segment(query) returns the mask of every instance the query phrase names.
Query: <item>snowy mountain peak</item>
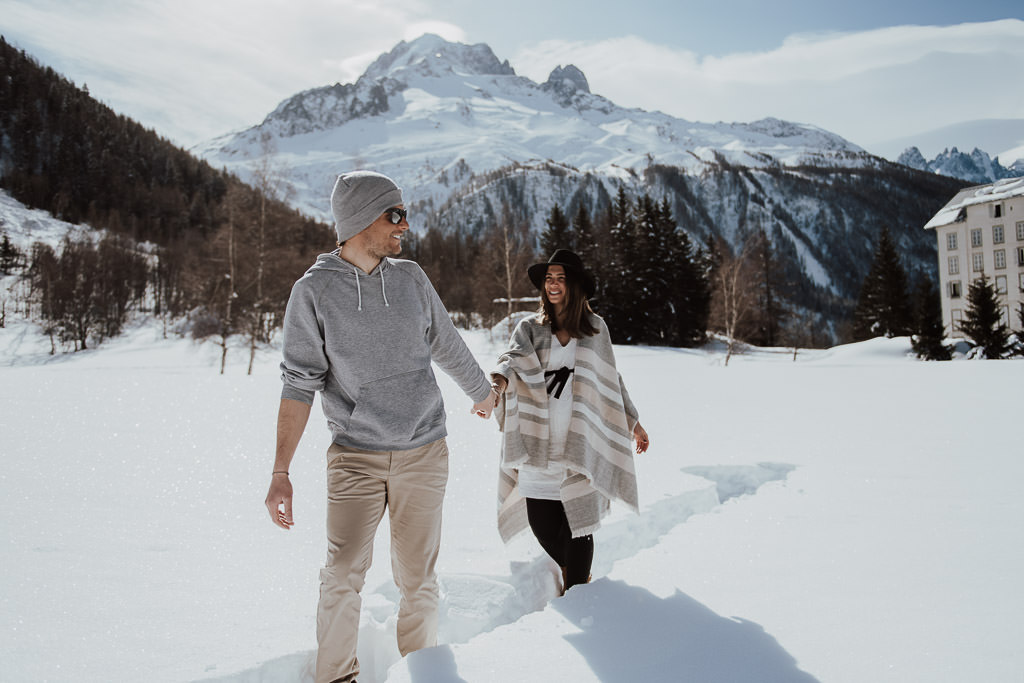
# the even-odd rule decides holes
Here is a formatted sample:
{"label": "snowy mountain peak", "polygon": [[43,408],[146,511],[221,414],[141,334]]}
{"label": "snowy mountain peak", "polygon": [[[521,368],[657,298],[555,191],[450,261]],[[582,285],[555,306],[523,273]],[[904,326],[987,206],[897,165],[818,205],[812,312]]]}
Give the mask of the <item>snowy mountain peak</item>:
{"label": "snowy mountain peak", "polygon": [[897,159],[896,162],[902,165],[919,170],[929,170],[927,161],[917,146],[912,146],[904,150]]}
{"label": "snowy mountain peak", "polygon": [[263,140],[271,140],[272,155],[280,155],[298,192],[293,204],[312,215],[323,215],[323,201],[339,171],[369,167],[384,169],[413,194],[439,206],[460,193],[472,191],[474,177],[518,165],[554,163],[580,173],[595,173],[606,179],[634,179],[651,165],[679,167],[695,174],[722,162],[745,167],[823,163],[859,166],[874,163],[861,148],[819,127],[769,118],[751,123],[696,123],[658,112],[623,107],[591,91],[587,77],[573,64],[556,66],[543,84],[518,75],[487,46],[452,43],[430,33],[410,42],[402,42],[376,59],[355,83],[331,85],[302,92],[281,103],[259,126],[211,141],[197,150],[202,156],[245,177],[251,161],[268,153]]}
{"label": "snowy mountain peak", "polygon": [[436,35],[426,34],[410,42],[403,41],[390,51],[378,57],[354,84],[336,84],[304,91],[282,102],[261,124],[261,128],[278,137],[287,137],[336,128],[354,119],[364,119],[387,113],[391,109],[390,97],[409,88],[411,83],[425,79],[438,80],[453,77],[492,76],[516,76],[508,61],[501,62],[486,44],[468,45],[448,42]]}
{"label": "snowy mountain peak", "polygon": [[388,78],[401,80],[410,71],[420,76],[437,77],[449,74],[472,75],[494,75],[515,76],[515,71],[507,61],[501,62],[487,44],[468,45],[449,42],[434,34],[426,34],[410,42],[402,41],[389,52],[380,56],[366,71],[361,79],[378,80]]}
{"label": "snowy mountain peak", "polygon": [[553,70],[542,87],[552,90],[571,95],[578,91],[590,94],[589,84],[583,72],[575,66],[570,64],[564,67],[560,65]]}
{"label": "snowy mountain peak", "polygon": [[976,184],[987,184],[1006,178],[1018,177],[1024,175],[1024,165],[1019,161],[1008,168],[1002,166],[998,159],[992,159],[988,153],[975,147],[968,155],[954,146],[945,149],[932,160],[927,161],[917,147],[909,147],[896,159],[898,163],[917,169],[957,178]]}

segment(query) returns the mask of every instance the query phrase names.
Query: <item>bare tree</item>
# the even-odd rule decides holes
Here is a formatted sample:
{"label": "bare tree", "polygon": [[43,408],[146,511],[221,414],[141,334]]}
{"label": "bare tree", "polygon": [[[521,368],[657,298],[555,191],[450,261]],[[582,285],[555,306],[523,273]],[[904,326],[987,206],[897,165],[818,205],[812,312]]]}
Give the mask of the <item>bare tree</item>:
{"label": "bare tree", "polygon": [[525,271],[535,256],[527,223],[515,218],[509,206],[506,202],[502,209],[502,217],[492,242],[492,253],[495,257],[497,267],[491,268],[492,280],[499,288],[501,296],[492,301],[503,301],[506,305],[506,317],[509,327],[509,336],[512,331],[512,316],[517,299],[517,294],[521,295],[527,287],[524,280]]}
{"label": "bare tree", "polygon": [[227,214],[226,230],[227,234],[226,257],[227,262],[226,285],[224,293],[224,315],[221,326],[221,355],[220,374],[224,375],[228,348],[228,340],[234,328],[233,311],[233,305],[237,295],[235,284],[237,280],[236,275],[236,251],[235,236],[236,204],[239,200],[238,193],[238,188],[232,188],[225,199]]}
{"label": "bare tree", "polygon": [[713,289],[710,320],[712,328],[723,333],[726,337],[727,349],[725,360],[725,366],[738,349],[743,331],[757,305],[756,284],[751,282],[751,266],[752,242],[748,240],[740,250],[738,254],[734,254],[724,241],[719,241],[716,246],[714,271],[712,277]]}
{"label": "bare tree", "polygon": [[813,343],[814,339],[813,330],[815,322],[810,312],[806,312],[802,315],[792,315],[782,329],[782,340],[792,351],[792,360],[796,362],[800,348],[809,348]]}
{"label": "bare tree", "polygon": [[256,254],[255,286],[256,290],[249,330],[250,355],[247,373],[251,375],[253,369],[256,349],[259,342],[265,342],[269,337],[269,331],[266,323],[267,309],[267,299],[265,295],[265,276],[268,251],[267,245],[268,231],[268,204],[273,201],[287,202],[294,193],[294,189],[287,179],[287,167],[275,159],[276,148],[272,136],[267,132],[262,132],[260,140],[260,156],[252,168],[253,185],[258,191],[258,209],[254,239]]}

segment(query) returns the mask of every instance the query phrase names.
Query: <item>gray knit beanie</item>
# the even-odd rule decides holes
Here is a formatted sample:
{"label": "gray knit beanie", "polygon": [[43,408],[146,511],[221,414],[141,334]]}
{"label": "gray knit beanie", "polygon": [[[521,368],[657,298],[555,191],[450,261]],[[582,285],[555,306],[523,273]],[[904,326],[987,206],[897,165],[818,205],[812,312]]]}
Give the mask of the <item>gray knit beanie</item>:
{"label": "gray knit beanie", "polygon": [[339,243],[343,243],[369,226],[388,208],[403,204],[401,190],[391,179],[384,175],[370,171],[357,171],[339,175],[331,195],[331,207],[336,223],[336,230]]}

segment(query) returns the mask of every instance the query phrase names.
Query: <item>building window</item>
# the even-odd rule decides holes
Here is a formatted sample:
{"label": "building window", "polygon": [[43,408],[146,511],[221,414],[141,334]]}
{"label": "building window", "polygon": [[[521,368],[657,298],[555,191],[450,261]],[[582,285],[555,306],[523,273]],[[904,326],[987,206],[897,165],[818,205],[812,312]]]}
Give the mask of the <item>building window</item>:
{"label": "building window", "polygon": [[952,275],[959,274],[959,261],[958,256],[948,256],[948,273]]}
{"label": "building window", "polygon": [[1017,265],[1024,266],[1024,248],[1017,248]]}
{"label": "building window", "polygon": [[997,203],[990,205],[990,217],[995,218],[1002,217],[1002,204]]}
{"label": "building window", "polygon": [[983,244],[982,229],[971,229],[971,247],[981,247]]}
{"label": "building window", "polygon": [[997,293],[1002,294],[1007,294],[1007,279],[1005,275],[995,276],[995,288]]}
{"label": "building window", "polygon": [[957,241],[957,233],[951,232],[947,234],[947,251],[953,251],[957,250],[958,246]]}
{"label": "building window", "polygon": [[960,298],[962,295],[962,286],[960,280],[956,280],[948,282],[948,293],[950,298],[953,299]]}
{"label": "building window", "polygon": [[1019,276],[1019,287],[1022,292],[1024,292],[1024,273],[1020,273]]}
{"label": "building window", "polygon": [[984,255],[981,253],[972,254],[972,268],[974,272],[984,272]]}
{"label": "building window", "polygon": [[1008,327],[1010,326],[1009,309],[1006,305],[1001,310],[1001,320],[1003,324]]}
{"label": "building window", "polygon": [[1002,269],[1006,268],[1006,255],[1004,249],[994,251],[994,267],[997,269]]}
{"label": "building window", "polygon": [[1016,236],[1018,241],[1024,241],[1024,221],[1016,222]]}
{"label": "building window", "polygon": [[995,225],[992,227],[993,237],[993,244],[1000,244],[1004,242],[1004,225]]}

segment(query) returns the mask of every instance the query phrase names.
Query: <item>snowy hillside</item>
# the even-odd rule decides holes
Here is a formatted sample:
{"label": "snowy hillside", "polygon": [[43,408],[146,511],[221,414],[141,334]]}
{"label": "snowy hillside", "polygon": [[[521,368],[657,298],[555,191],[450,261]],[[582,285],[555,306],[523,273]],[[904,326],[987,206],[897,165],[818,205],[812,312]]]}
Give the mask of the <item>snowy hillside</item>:
{"label": "snowy hillside", "polygon": [[338,172],[367,165],[386,168],[415,198],[440,203],[473,174],[483,174],[513,164],[537,164],[549,160],[578,170],[619,178],[656,163],[698,170],[719,157],[747,167],[825,159],[841,163],[864,163],[862,149],[835,135],[810,125],[767,119],[749,124],[689,122],[656,112],[622,108],[589,90],[585,75],[573,66],[558,67],[543,85],[517,75],[507,61],[501,62],[486,45],[462,45],[429,34],[411,42],[403,42],[376,60],[356,83],[303,91],[278,106],[258,127],[214,139],[194,150],[218,167],[222,165],[246,178],[252,160],[265,154],[263,139],[268,135],[276,162],[286,169],[298,192],[292,203],[315,217],[329,218],[325,200]]}
{"label": "snowy hillside", "polygon": [[27,251],[36,241],[56,248],[68,233],[86,234],[93,232],[86,227],[72,224],[55,218],[47,211],[27,208],[20,202],[12,198],[6,190],[0,190],[0,229],[19,250]]}
{"label": "snowy hillside", "polygon": [[[494,525],[498,435],[495,424],[468,415],[469,401],[439,372],[447,407],[451,466],[439,567],[442,589],[441,646],[398,660],[393,638],[397,594],[389,572],[386,518],[381,527],[364,594],[361,640],[362,682],[519,683],[523,680],[589,682],[871,683],[1014,681],[1024,669],[1020,529],[1024,508],[1018,489],[1024,470],[1014,432],[992,406],[1018,405],[1024,363],[1009,361],[925,363],[909,359],[906,339],[882,340],[791,356],[786,349],[754,351],[722,366],[720,351],[616,347],[619,366],[654,445],[638,462],[641,515],[616,508],[596,536],[594,582],[556,599],[553,568],[529,536],[503,547]],[[3,524],[0,642],[4,681],[308,683],[313,655],[318,571],[324,552],[324,458],[329,435],[316,408],[292,468],[297,527],[286,533],[271,524],[262,503],[268,482],[279,390],[278,351],[264,351],[252,376],[245,376],[246,352],[239,348],[225,376],[217,374],[218,348],[163,338],[155,326],[142,325],[98,350],[51,358],[40,335],[18,324],[0,330],[0,384],[4,389],[3,491],[10,510]],[[477,331],[465,336],[481,363],[492,363],[503,335]],[[937,400],[953,388],[958,400]]]}

